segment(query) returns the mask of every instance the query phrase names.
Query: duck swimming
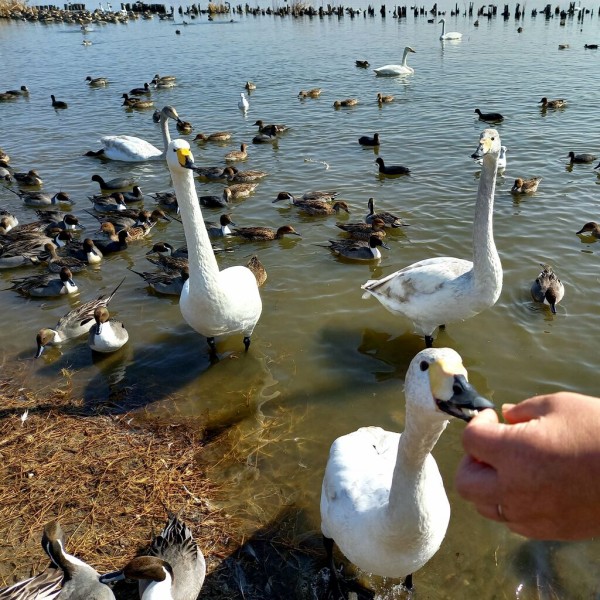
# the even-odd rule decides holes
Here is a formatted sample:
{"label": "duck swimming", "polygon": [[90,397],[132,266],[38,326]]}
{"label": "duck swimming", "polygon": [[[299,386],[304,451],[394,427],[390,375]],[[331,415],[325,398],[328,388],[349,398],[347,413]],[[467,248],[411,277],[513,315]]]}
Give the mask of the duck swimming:
{"label": "duck swimming", "polygon": [[52,105],[53,109],[64,109],[68,108],[68,104],[66,102],[57,100],[56,99],[54,95],[51,95]]}
{"label": "duck swimming", "polygon": [[367,136],[362,136],[358,139],[358,143],[361,145],[366,146],[379,146],[380,144],[379,135],[378,133],[374,133],[373,137]]}
{"label": "duck swimming", "polygon": [[226,161],[231,162],[238,161],[246,159],[248,155],[247,150],[247,144],[242,143],[239,151],[232,151],[228,153],[224,157]]}
{"label": "duck swimming", "polygon": [[517,178],[514,183],[510,191],[514,194],[527,194],[536,192],[542,179],[541,177],[534,177],[530,179]]}
{"label": "duck swimming", "polygon": [[336,227],[349,234],[352,239],[363,240],[369,240],[373,235],[382,239],[386,237],[385,226],[385,222],[380,218],[375,218],[369,223],[336,223]]}
{"label": "duck swimming", "polygon": [[221,131],[208,134],[199,133],[195,136],[194,141],[201,142],[211,141],[212,142],[221,142],[228,141],[231,137],[231,133],[227,131]]}
{"label": "duck swimming", "polygon": [[410,590],[413,584],[412,575],[429,561],[443,543],[450,517],[450,507],[439,470],[431,452],[452,417],[468,421],[479,411],[493,407],[492,403],[482,397],[467,381],[468,375],[460,356],[451,348],[421,350],[411,361],[405,379],[405,427],[402,433],[386,431],[379,427],[364,427],[336,439],[332,444],[323,479],[320,505],[321,527],[334,584],[340,597],[346,597],[340,588],[332,553],[334,542],[349,561],[364,571],[386,577],[404,578],[404,586]]}
{"label": "duck swimming", "polygon": [[396,228],[406,226],[400,217],[386,211],[378,213],[375,213],[374,204],[374,198],[369,198],[368,203],[368,209],[369,211],[365,217],[365,223],[372,224],[375,220],[379,219],[383,221],[386,227]]}
{"label": "duck swimming", "polygon": [[52,297],[58,297],[62,295],[74,294],[78,291],[78,287],[73,280],[72,273],[68,267],[64,267],[60,269],[59,278],[46,273],[13,280],[11,281],[12,285],[11,289],[28,296],[45,298]]}
{"label": "duck swimming", "polygon": [[248,227],[236,228],[233,230],[233,234],[244,239],[252,241],[270,241],[278,239],[282,239],[284,235],[292,235],[301,236],[291,225],[285,225],[276,229],[265,227]]}
{"label": "duck swimming", "polygon": [[109,353],[117,351],[127,343],[129,335],[123,323],[110,318],[110,314],[106,306],[98,306],[94,312],[94,324],[88,334],[88,345],[92,351],[103,353]]}
{"label": "duck swimming", "polygon": [[578,232],[577,230],[576,234],[581,235],[589,235],[600,239],[600,224],[593,222],[587,222]]}
{"label": "duck swimming", "polygon": [[189,271],[188,267],[184,267],[179,271],[170,273],[165,271],[149,272],[138,272],[129,267],[129,269],[144,279],[147,284],[156,292],[163,295],[169,295],[180,296],[185,282],[189,277]]}
{"label": "duck swimming", "polygon": [[85,81],[87,82],[89,86],[94,87],[103,87],[109,84],[108,79],[104,77],[92,78],[91,76],[87,76]]}
{"label": "duck swimming", "polygon": [[131,188],[136,185],[135,180],[128,178],[116,178],[106,181],[98,174],[94,174],[90,180],[98,183],[102,191],[111,191],[120,190],[128,188]]}
{"label": "duck swimming", "polygon": [[249,348],[251,335],[262,312],[262,303],[254,274],[246,266],[235,266],[220,270],[216,261],[203,219],[192,176],[193,160],[188,143],[183,140],[176,140],[169,145],[167,153],[167,161],[180,207],[189,256],[189,280],[185,283],[180,300],[180,307],[184,320],[196,331],[206,337],[211,350],[215,353],[215,336],[243,333],[245,350]]}
{"label": "duck swimming", "polygon": [[380,260],[382,256],[379,247],[389,248],[378,235],[371,235],[367,241],[352,239],[329,240],[329,246],[324,246],[329,248],[333,253],[344,258],[355,261],[365,261]]}
{"label": "duck swimming", "polygon": [[492,112],[486,113],[482,113],[480,109],[476,108],[474,112],[478,115],[479,120],[491,123],[499,123],[503,121],[504,117],[500,113]]}
{"label": "duck swimming", "polygon": [[567,155],[570,160],[570,164],[577,163],[589,163],[594,161],[598,158],[596,156],[590,153],[584,153],[576,154],[571,151]]}
{"label": "duck swimming", "polygon": [[41,186],[43,185],[43,181],[40,177],[36,170],[32,169],[26,173],[18,172],[14,172],[13,176],[16,182],[20,185],[32,187]]}
{"label": "duck swimming", "polygon": [[542,270],[530,288],[532,299],[537,302],[541,302],[549,305],[553,314],[556,314],[556,305],[564,298],[564,286],[560,279],[555,274],[550,266],[546,264],[541,264]]}
{"label": "duck swimming", "polygon": [[361,288],[366,291],[362,298],[374,296],[393,314],[406,317],[412,321],[417,332],[425,337],[426,346],[430,347],[433,343],[433,333],[438,326],[468,318],[495,304],[501,292],[503,275],[502,267],[493,238],[493,207],[498,157],[500,152],[501,142],[498,132],[492,128],[482,131],[478,147],[472,158],[483,157],[484,161],[479,182],[473,227],[473,261],[447,257],[431,258],[417,262],[378,280],[367,281]]}
{"label": "duck swimming", "polygon": [[556,109],[563,108],[567,105],[567,101],[564,99],[558,99],[548,100],[545,96],[540,100],[539,104],[542,104],[541,109]]}

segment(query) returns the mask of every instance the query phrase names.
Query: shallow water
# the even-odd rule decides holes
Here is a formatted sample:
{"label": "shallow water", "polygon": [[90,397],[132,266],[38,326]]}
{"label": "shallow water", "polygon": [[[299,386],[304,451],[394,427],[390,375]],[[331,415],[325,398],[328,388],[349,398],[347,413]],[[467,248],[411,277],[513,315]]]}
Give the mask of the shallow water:
{"label": "shallow water", "polygon": [[[77,26],[0,22],[0,47],[6,88],[29,85],[31,97],[0,105],[0,142],[17,170],[38,169],[49,192],[66,190],[77,200],[73,210],[91,232],[97,228],[86,196],[99,192],[90,175],[137,177],[145,194],[170,188],[168,169],[162,162],[135,164],[104,162],[83,156],[105,134],[128,133],[160,145],[160,134],[148,111],[125,111],[120,94],[149,80],[156,73],[177,75],[178,87],[153,93],[157,108],[168,103],[196,127],[193,134],[228,129],[234,134],[230,144],[191,145],[198,165],[221,165],[224,154],[252,138],[256,119],[290,125],[275,147],[251,145],[244,167],[270,172],[249,200],[236,203],[231,215],[238,226],[292,224],[303,236],[267,244],[225,243],[235,252],[219,256],[221,266],[243,263],[256,252],[269,273],[261,292],[264,308],[247,356],[238,337],[219,342],[220,362],[211,364],[205,342],[183,322],[175,300],[149,294],[140,278],[126,269],[153,270],[143,257],[154,241],[185,242],[178,222],[157,226],[151,236],[76,278],[82,301],[110,291],[128,275],[110,307],[130,331],[130,343],[118,354],[97,361],[82,342],[66,344],[33,361],[36,330],[54,324],[71,306],[72,300],[33,301],[5,291],[0,297],[6,319],[0,332],[4,362],[22,361],[27,385],[52,385],[64,367],[72,371],[75,388],[91,406],[110,399],[123,410],[140,405],[202,417],[211,425],[238,422],[240,463],[217,475],[239,483],[231,507],[248,513],[248,522],[262,523],[283,504],[299,507],[305,535],[318,535],[320,482],[330,443],[337,436],[369,423],[401,431],[403,420],[402,381],[409,361],[424,346],[406,321],[391,316],[376,300],[362,301],[360,284],[425,257],[451,255],[469,258],[478,168],[469,157],[484,126],[472,110],[501,111],[507,119],[497,128],[508,151],[508,167],[497,182],[494,234],[504,269],[504,288],[496,307],[436,335],[436,346],[451,346],[460,353],[475,385],[498,404],[561,388],[598,394],[595,332],[600,324],[596,306],[599,244],[574,234],[585,222],[596,219],[597,176],[590,165],[567,166],[568,151],[600,153],[597,112],[598,54],[583,47],[598,40],[598,18],[588,15],[583,23],[530,17],[528,5],[521,35],[514,20],[490,19],[448,18],[448,28],[465,33],[460,43],[439,43],[439,26],[420,18],[314,18],[244,17],[207,22],[205,15],[187,26],[155,20],[94,27],[85,48]],[[435,449],[454,512],[443,548],[416,577],[423,598],[534,598],[537,570],[551,570],[564,599],[598,595],[597,543],[535,546],[478,517],[453,491],[453,474],[461,455],[459,423],[452,423]],[[310,189],[336,189],[352,208],[347,221],[363,220],[368,197],[376,197],[376,208],[400,213],[411,226],[387,237],[391,248],[377,265],[351,264],[335,258],[321,244],[338,237],[335,217],[309,218],[272,201],[282,189],[299,195]],[[567,291],[556,316],[532,302],[528,291],[542,261],[551,263]],[[357,137],[377,131],[382,139],[379,157],[411,167],[412,176],[386,180],[377,175],[374,150],[358,146]],[[354,66],[355,59],[368,59],[373,67],[399,61],[405,44],[417,50],[408,60],[416,71],[412,77],[384,79]],[[538,193],[515,199],[508,193],[515,177],[543,176]],[[0,188],[0,202],[24,221],[36,218],[11,192]],[[246,116],[236,106],[246,79],[258,84]],[[541,112],[537,103],[542,96],[568,98],[566,110]],[[320,99],[298,101],[298,90],[322,86]],[[333,101],[351,96],[360,100],[354,109],[333,110]],[[85,76],[110,78],[107,89],[88,88]],[[198,183],[198,194],[220,194],[221,184]],[[2,287],[28,270],[0,271]],[[70,103],[66,112],[51,109],[49,94]],[[393,104],[377,107],[378,91],[396,95]],[[383,583],[380,595],[390,599],[399,595],[391,583]],[[220,211],[206,211],[215,220]]]}

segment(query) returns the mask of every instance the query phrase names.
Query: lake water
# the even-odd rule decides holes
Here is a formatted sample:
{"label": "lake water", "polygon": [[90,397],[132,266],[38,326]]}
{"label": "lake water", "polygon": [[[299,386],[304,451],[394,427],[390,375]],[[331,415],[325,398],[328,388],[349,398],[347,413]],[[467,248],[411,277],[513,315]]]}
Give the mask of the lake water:
{"label": "lake water", "polygon": [[[144,257],[154,241],[185,242],[179,222],[157,226],[149,238],[76,277],[82,301],[110,291],[127,275],[110,308],[129,329],[130,343],[119,353],[98,361],[81,341],[50,349],[34,362],[36,330],[53,324],[79,300],[34,301],[5,290],[0,296],[4,319],[0,340],[5,368],[17,365],[25,383],[40,389],[60,381],[62,368],[70,369],[75,390],[92,406],[109,401],[122,410],[144,405],[155,411],[200,417],[209,426],[236,423],[236,460],[225,469],[211,468],[212,476],[238,484],[230,508],[246,515],[249,527],[262,525],[284,505],[300,510],[298,538],[318,537],[320,483],[330,444],[338,436],[367,424],[401,431],[404,417],[403,378],[410,360],[424,345],[407,321],[391,316],[376,300],[362,301],[360,284],[421,259],[447,255],[469,258],[478,168],[470,158],[485,125],[475,118],[474,109],[503,112],[506,121],[497,127],[508,150],[508,167],[497,183],[494,223],[496,242],[504,270],[504,288],[495,307],[437,334],[435,346],[451,346],[461,354],[472,382],[498,405],[564,387],[593,395],[599,393],[597,348],[600,244],[574,234],[585,222],[597,219],[598,178],[591,165],[567,166],[568,151],[600,153],[600,121],[597,115],[600,56],[583,45],[599,41],[598,16],[588,14],[583,23],[531,17],[529,4],[524,20],[474,19],[447,16],[449,29],[464,32],[461,42],[440,43],[440,26],[422,17],[394,18],[302,18],[236,15],[208,22],[205,15],[190,23],[134,20],[125,25],[94,25],[85,47],[78,26],[0,22],[0,50],[5,88],[28,85],[31,97],[0,105],[0,143],[18,171],[39,170],[46,192],[66,191],[77,201],[73,209],[90,232],[97,229],[86,197],[99,191],[91,176],[135,176],[146,194],[170,188],[169,171],[163,162],[132,164],[102,161],[83,156],[105,134],[132,134],[160,145],[160,134],[148,111],[125,111],[120,94],[149,81],[155,73],[177,75],[178,87],[152,93],[157,107],[172,104],[197,133],[226,129],[234,133],[230,144],[191,145],[200,166],[222,165],[225,153],[252,139],[256,119],[290,126],[275,147],[250,145],[244,168],[269,172],[250,199],[236,203],[231,214],[237,226],[292,224],[303,237],[261,244],[224,243],[234,252],[219,257],[221,266],[244,263],[255,252],[266,267],[269,279],[261,291],[264,307],[247,356],[238,337],[218,342],[220,361],[212,365],[205,341],[184,323],[175,300],[150,294],[139,277],[126,269],[154,270]],[[538,598],[535,578],[550,569],[560,598],[597,598],[599,544],[533,545],[480,517],[453,491],[453,476],[461,455],[461,423],[452,422],[435,449],[454,513],[441,551],[415,576],[420,598]],[[272,201],[283,189],[299,195],[311,189],[336,189],[352,210],[344,221],[362,221],[369,196],[376,198],[376,208],[401,214],[411,226],[387,237],[390,248],[378,264],[352,264],[335,258],[322,244],[339,236],[335,217],[310,218]],[[529,288],[544,261],[552,265],[567,290],[556,315],[531,301]],[[374,150],[358,146],[357,137],[377,131],[382,139],[379,157],[411,167],[411,176],[384,180],[377,175]],[[372,67],[400,61],[405,44],[412,46],[413,77],[383,79],[355,66],[355,59],[369,60]],[[509,191],[516,177],[544,177],[536,195],[514,198]],[[36,217],[14,194],[0,187],[0,202],[25,222]],[[541,112],[538,103],[543,96],[568,98],[566,110]],[[236,105],[247,79],[257,83],[245,116]],[[320,99],[299,101],[298,91],[313,87],[324,88]],[[2,287],[35,269],[0,272]],[[198,182],[198,194],[220,194],[222,184]],[[84,81],[86,76],[109,78],[108,88],[89,88]],[[399,598],[397,588],[385,581],[378,587],[382,598]],[[334,99],[359,98],[355,108],[333,110]],[[65,112],[51,109],[50,93],[70,104]],[[395,94],[395,102],[379,108],[376,93]],[[205,210],[205,216],[218,219],[218,210]]]}

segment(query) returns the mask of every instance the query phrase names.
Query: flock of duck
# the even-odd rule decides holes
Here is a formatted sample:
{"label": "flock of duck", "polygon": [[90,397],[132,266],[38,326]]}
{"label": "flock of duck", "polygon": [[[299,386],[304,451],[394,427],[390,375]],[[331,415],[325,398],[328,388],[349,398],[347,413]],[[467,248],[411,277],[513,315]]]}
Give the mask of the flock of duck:
{"label": "flock of duck", "polygon": [[[406,587],[412,588],[412,575],[438,551],[448,526],[450,509],[438,468],[430,452],[452,416],[468,422],[478,410],[494,407],[471,386],[461,358],[453,349],[433,347],[435,329],[472,317],[495,304],[502,290],[503,272],[493,233],[493,207],[497,174],[507,165],[507,152],[497,129],[489,127],[482,131],[472,158],[480,162],[481,172],[475,205],[471,259],[433,256],[361,285],[365,297],[375,297],[390,313],[410,320],[427,345],[411,362],[405,378],[406,422],[403,434],[367,426],[334,441],[324,475],[321,497],[322,530],[330,564],[334,594],[346,597],[333,560],[334,542],[349,560],[365,571],[388,577],[404,578]],[[38,209],[38,220],[22,224],[6,209],[0,213],[0,268],[46,264],[49,272],[13,279],[11,289],[35,297],[52,297],[78,292],[72,274],[100,262],[105,255],[126,250],[130,242],[147,237],[159,221],[181,220],[187,247],[178,249],[166,242],[155,243],[147,256],[161,271],[136,273],[159,293],[178,295],[182,318],[216,351],[216,338],[241,335],[246,352],[263,309],[260,288],[267,276],[256,255],[246,264],[220,269],[212,238],[230,236],[255,241],[267,241],[300,234],[289,224],[278,227],[235,227],[230,214],[221,214],[218,223],[205,222],[202,207],[228,207],[232,200],[248,196],[266,172],[241,171],[233,165],[247,158],[246,144],[224,156],[225,167],[197,166],[187,140],[170,138],[169,120],[189,134],[175,108],[167,105],[156,113],[164,144],[159,148],[138,137],[119,135],[102,137],[100,149],[87,152],[88,156],[130,162],[154,160],[167,161],[174,191],[154,195],[158,206],[151,212],[129,207],[145,198],[140,188],[130,179],[107,180],[96,174],[91,179],[99,184],[101,193],[90,198],[93,216],[99,221],[103,238],[73,239],[80,222],[76,215],[59,211],[71,202],[65,191],[52,195],[33,189],[44,183],[35,169],[22,174],[11,169],[9,156],[1,154],[1,175],[7,183],[14,179],[20,187],[16,194],[25,205]],[[41,544],[54,565],[50,571],[0,591],[0,598],[31,598],[30,590],[47,590],[46,598],[115,598],[109,584],[123,577],[140,579],[140,598],[197,598],[205,575],[205,562],[186,525],[172,517],[148,554],[130,561],[121,572],[103,576],[65,551],[62,528],[55,522],[45,526]],[[63,316],[55,327],[38,331],[36,358],[49,346],[87,335],[89,348],[98,353],[114,352],[129,341],[124,324],[111,318],[108,307],[123,281],[111,293],[85,302]],[[397,214],[376,211],[374,198],[370,198],[364,222],[337,224],[350,238],[329,241],[331,252],[354,261],[376,261],[381,257],[380,248],[387,248],[386,231],[407,225]],[[330,215],[348,212],[348,204],[334,191],[317,190],[297,197],[284,190],[272,202],[285,202],[309,215]],[[533,300],[548,304],[553,313],[564,295],[564,286],[549,265],[545,265],[530,287]],[[401,64],[375,68],[376,76],[410,76],[415,72],[406,59],[415,50],[406,46]],[[285,132],[285,126],[257,121],[257,143],[271,142]],[[198,196],[194,178],[226,183],[222,196]],[[394,177],[410,176],[410,167],[385,164],[381,157],[376,159],[380,175]],[[516,178],[511,193],[533,194],[542,178]],[[479,119],[489,125],[503,122],[503,115],[474,109]],[[229,139],[229,132],[195,135],[197,144]],[[541,98],[541,110],[563,110],[566,100]],[[576,233],[600,237],[600,225],[590,221]],[[595,155],[569,153],[570,163],[593,163]],[[360,145],[379,146],[379,133],[359,137]],[[461,33],[446,32],[443,18],[440,40],[460,39]],[[300,99],[318,97],[320,90],[300,91]],[[90,86],[105,86],[106,79],[87,77]],[[250,103],[242,92],[238,106],[246,113]],[[156,74],[153,85],[175,81]],[[353,105],[348,99],[335,102],[335,108]],[[63,105],[52,96],[55,109],[67,109]],[[147,84],[130,95],[147,93]],[[379,103],[394,101],[379,94]],[[367,61],[357,61],[358,67],[369,67]]]}

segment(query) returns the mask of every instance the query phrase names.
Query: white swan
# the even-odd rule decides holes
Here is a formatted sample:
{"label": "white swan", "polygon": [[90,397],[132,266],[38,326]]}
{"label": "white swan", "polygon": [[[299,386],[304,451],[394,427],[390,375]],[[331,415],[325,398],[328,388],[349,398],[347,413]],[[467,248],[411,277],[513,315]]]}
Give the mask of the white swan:
{"label": "white swan", "polygon": [[430,453],[448,423],[449,415],[469,421],[478,409],[493,408],[493,404],[481,397],[467,381],[467,372],[459,355],[451,348],[422,350],[413,358],[407,372],[405,382],[406,414],[403,434],[386,431],[378,427],[365,427],[336,439],[332,445],[323,480],[320,508],[322,521],[321,526],[333,578],[336,572],[330,552],[334,542],[349,560],[364,571],[387,577],[405,578],[405,587],[412,588],[412,574],[426,564],[439,548],[445,536],[450,514],[450,507],[436,462]]}
{"label": "white swan", "polygon": [[214,352],[215,345],[214,336],[242,333],[244,337],[244,344],[247,350],[250,344],[250,337],[261,314],[262,304],[255,276],[246,266],[235,266],[219,271],[218,266],[204,222],[193,179],[193,157],[188,143],[184,140],[175,140],[169,144],[166,156],[181,214],[188,248],[189,272],[189,279],[185,282],[180,299],[180,308],[185,321],[200,334],[206,336],[210,347]]}
{"label": "white swan", "polygon": [[240,93],[240,100],[238,101],[238,105],[239,109],[243,111],[245,113],[249,108],[249,103],[244,94],[245,93]]}
{"label": "white swan", "polygon": [[146,160],[164,158],[166,149],[171,140],[168,125],[168,118],[181,122],[176,110],[170,106],[166,106],[161,110],[160,119],[163,141],[163,150],[159,150],[157,147],[142,139],[137,137],[125,135],[104,136],[100,140],[103,146],[101,150],[88,152],[87,156],[102,156],[114,160],[130,162],[140,162]]}
{"label": "white swan", "polygon": [[409,53],[417,53],[410,47],[406,45],[403,55],[402,64],[399,65],[391,64],[383,66],[374,70],[377,76],[393,76],[413,74],[415,69],[407,65],[407,57]]}
{"label": "white swan", "polygon": [[420,261],[378,280],[369,280],[361,287],[366,291],[363,298],[373,294],[391,313],[411,318],[418,333],[425,336],[426,345],[430,347],[433,342],[433,333],[436,327],[447,323],[466,319],[495,304],[501,292],[503,275],[501,263],[493,240],[493,205],[498,161],[501,145],[499,134],[495,129],[487,129],[482,132],[477,150],[471,158],[483,157],[483,162],[477,196],[473,229],[473,262],[451,257],[437,257]]}
{"label": "white swan", "polygon": [[446,21],[443,17],[438,23],[442,23],[442,32],[439,39],[442,40],[457,40],[461,39],[463,34],[458,32],[451,32],[445,33],[445,25]]}

